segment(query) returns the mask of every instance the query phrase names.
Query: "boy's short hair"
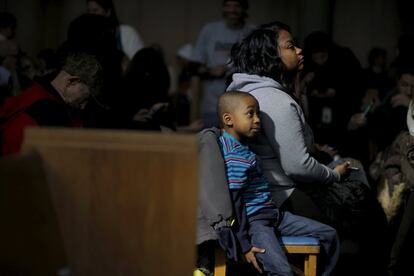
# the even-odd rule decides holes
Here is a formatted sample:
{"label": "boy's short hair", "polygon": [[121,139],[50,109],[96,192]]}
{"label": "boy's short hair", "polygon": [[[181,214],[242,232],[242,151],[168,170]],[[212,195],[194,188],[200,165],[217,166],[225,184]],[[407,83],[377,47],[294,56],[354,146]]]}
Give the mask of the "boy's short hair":
{"label": "boy's short hair", "polygon": [[244,98],[245,97],[253,97],[252,95],[246,92],[244,92],[233,90],[235,91],[227,91],[220,96],[218,102],[218,106],[217,108],[220,125],[221,126],[223,126],[222,117],[224,113],[229,113],[233,112],[238,105],[240,99]]}

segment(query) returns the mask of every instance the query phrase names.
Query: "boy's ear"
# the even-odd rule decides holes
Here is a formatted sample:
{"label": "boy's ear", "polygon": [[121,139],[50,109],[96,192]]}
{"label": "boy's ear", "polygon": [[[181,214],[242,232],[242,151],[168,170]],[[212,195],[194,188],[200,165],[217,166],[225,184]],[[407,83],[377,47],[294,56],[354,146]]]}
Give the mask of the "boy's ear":
{"label": "boy's ear", "polygon": [[222,120],[224,125],[228,127],[232,127],[233,126],[233,122],[232,117],[230,113],[224,113],[222,116]]}

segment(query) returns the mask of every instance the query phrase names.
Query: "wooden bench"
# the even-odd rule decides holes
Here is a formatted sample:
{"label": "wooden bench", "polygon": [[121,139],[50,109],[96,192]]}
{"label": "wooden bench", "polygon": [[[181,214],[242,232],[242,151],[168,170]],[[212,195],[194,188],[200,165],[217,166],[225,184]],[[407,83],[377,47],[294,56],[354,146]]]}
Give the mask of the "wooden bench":
{"label": "wooden bench", "polygon": [[[198,153],[195,135],[166,134],[132,131],[44,128],[26,129],[23,151],[36,150],[43,164],[49,190],[59,226],[67,259],[72,275],[81,276],[98,275],[102,276],[141,275],[145,276],[160,275],[191,275],[194,265],[196,227],[197,195],[198,167]],[[16,183],[9,183],[13,189],[26,189],[35,183],[26,180],[17,187]],[[21,216],[21,221],[29,218]],[[14,193],[6,195],[17,197]],[[11,208],[3,204],[4,208]]]}
{"label": "wooden bench", "polygon": [[[320,251],[320,247],[319,240],[315,238],[311,237],[302,237],[286,236],[281,238],[281,242],[283,245],[283,247],[287,254],[302,254],[304,258],[303,273],[304,276],[316,276],[317,266],[317,256]],[[226,263],[225,252],[222,250],[217,250],[215,258],[215,267],[214,276],[226,276]]]}
{"label": "wooden bench", "polygon": [[26,154],[22,155],[0,157],[0,242],[1,246],[0,255],[0,275],[11,275],[56,276],[58,271],[67,265],[66,258],[55,210],[51,199],[41,158],[36,154]]}

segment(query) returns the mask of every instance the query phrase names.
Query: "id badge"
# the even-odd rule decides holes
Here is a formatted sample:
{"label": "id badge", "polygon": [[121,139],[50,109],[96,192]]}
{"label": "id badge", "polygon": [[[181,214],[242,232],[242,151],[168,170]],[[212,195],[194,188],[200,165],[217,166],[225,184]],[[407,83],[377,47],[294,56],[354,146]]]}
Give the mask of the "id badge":
{"label": "id badge", "polygon": [[322,112],[322,119],[321,117],[322,123],[326,124],[330,124],[332,121],[332,109],[329,107],[325,107],[327,106],[323,107]]}

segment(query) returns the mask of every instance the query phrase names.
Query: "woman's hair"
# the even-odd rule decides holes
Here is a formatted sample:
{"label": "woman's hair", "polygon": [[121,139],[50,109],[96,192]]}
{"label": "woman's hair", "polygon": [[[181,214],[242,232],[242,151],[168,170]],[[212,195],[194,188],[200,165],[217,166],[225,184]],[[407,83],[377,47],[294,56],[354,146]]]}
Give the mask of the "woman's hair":
{"label": "woman's hair", "polygon": [[76,50],[85,52],[100,56],[108,54],[109,51],[116,49],[116,38],[110,20],[106,17],[94,14],[82,14],[71,21],[69,25],[67,36],[67,44]]}
{"label": "woman's hair", "polygon": [[136,53],[131,61],[125,74],[124,84],[129,94],[129,96],[137,109],[142,108],[151,108],[155,103],[168,101],[168,93],[170,86],[170,78],[167,66],[162,53],[160,49],[149,47],[140,50]]}
{"label": "woman's hair", "polygon": [[106,11],[111,11],[110,14],[109,18],[110,18],[112,24],[116,25],[114,26],[119,26],[119,20],[117,16],[114,4],[112,0],[86,0],[87,3],[91,2],[95,2],[96,3],[100,6]]}
{"label": "woman's hair", "polygon": [[253,31],[240,42],[234,45],[231,50],[231,59],[236,73],[242,73],[253,74],[261,76],[265,76],[280,81],[283,77],[284,70],[283,65],[278,48],[278,44],[279,32],[283,30],[290,32],[290,27],[282,22],[275,21],[271,23],[263,25]]}

